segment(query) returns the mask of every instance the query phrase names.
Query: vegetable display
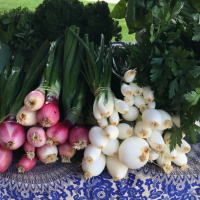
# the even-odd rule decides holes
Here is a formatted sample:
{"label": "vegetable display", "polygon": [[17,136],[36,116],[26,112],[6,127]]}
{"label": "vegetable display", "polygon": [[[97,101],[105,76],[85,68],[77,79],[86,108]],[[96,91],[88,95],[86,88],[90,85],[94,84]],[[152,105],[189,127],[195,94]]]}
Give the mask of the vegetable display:
{"label": "vegetable display", "polygon": [[[60,159],[63,164],[70,163],[78,151],[83,151],[82,166],[85,180],[100,175],[106,166],[108,171],[115,181],[119,181],[125,177],[129,169],[139,169],[149,162],[158,166],[166,173],[170,173],[173,169],[172,162],[183,170],[188,169],[187,160],[187,154],[191,149],[188,138],[196,142],[197,134],[200,130],[198,122],[200,117],[199,108],[200,103],[198,46],[200,28],[196,20],[198,7],[194,1],[176,1],[154,3],[154,1],[132,1],[121,0],[110,15],[116,18],[126,17],[127,24],[130,32],[140,31],[138,45],[124,44],[113,51],[110,38],[103,30],[94,37],[95,28],[82,27],[84,21],[83,12],[97,12],[99,6],[106,7],[105,2],[98,2],[93,5],[89,4],[82,10],[83,4],[75,0],[62,0],[58,6],[62,8],[62,3],[67,3],[68,7],[62,9],[66,15],[70,10],[73,14],[67,17],[76,25],[67,24],[63,33],[60,28],[64,26],[63,16],[57,20],[62,23],[56,23],[55,13],[49,13],[50,6],[46,11],[46,17],[54,28],[45,27],[45,19],[41,22],[47,30],[47,38],[51,38],[49,43],[46,39],[32,58],[23,57],[19,50],[17,54],[11,49],[5,48],[5,59],[0,64],[0,159],[3,164],[0,168],[1,174],[10,166],[13,156],[13,151],[23,147],[24,152],[17,164],[18,172],[24,173],[33,169],[37,164],[38,159],[46,164],[55,162]],[[48,0],[44,2],[36,11],[36,15],[43,15],[44,5],[56,2]],[[80,8],[80,19],[74,19],[75,11]],[[78,27],[75,20],[80,20],[82,24]],[[42,28],[37,34],[41,34]],[[187,13],[190,7],[191,12]],[[38,22],[38,27],[42,26]]]}

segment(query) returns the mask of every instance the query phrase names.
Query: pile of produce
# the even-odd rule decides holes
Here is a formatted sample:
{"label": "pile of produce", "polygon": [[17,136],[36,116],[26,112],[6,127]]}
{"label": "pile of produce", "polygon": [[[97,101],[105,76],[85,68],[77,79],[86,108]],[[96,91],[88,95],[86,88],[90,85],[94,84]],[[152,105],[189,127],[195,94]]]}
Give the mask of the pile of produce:
{"label": "pile of produce", "polygon": [[[54,162],[61,158],[62,162],[69,163],[71,158],[75,155],[77,151],[84,150],[82,164],[85,180],[98,175],[106,168],[115,181],[119,181],[127,175],[128,168],[135,169],[143,167],[147,162],[151,162],[162,168],[167,174],[173,170],[172,162],[183,170],[188,168],[186,154],[192,149],[184,137],[189,137],[195,144],[200,129],[197,123],[200,117],[199,109],[200,105],[199,70],[199,62],[198,58],[200,35],[200,29],[195,17],[191,18],[186,14],[189,4],[160,1],[155,5],[153,1],[132,1],[121,0],[110,16],[121,18],[125,17],[124,10],[126,14],[127,24],[130,32],[140,31],[138,37],[140,41],[137,45],[122,44],[123,48],[119,47],[114,51],[108,38],[98,32],[97,40],[93,38],[93,34],[85,34],[86,29],[81,29],[75,25],[69,26],[65,31],[55,34],[55,41],[50,43],[46,39],[31,59],[27,59],[19,53],[14,52],[1,42],[0,54],[4,57],[0,62],[0,159],[4,164],[0,166],[0,173],[4,172],[11,164],[14,152],[22,146],[27,155],[22,154],[18,164],[19,173],[31,170],[36,166],[38,159],[45,164]],[[76,0],[68,2],[82,6]],[[137,14],[135,8],[140,9]],[[44,1],[48,5],[50,1]],[[40,9],[44,9],[41,4]],[[193,42],[189,43],[192,38]],[[140,18],[141,22],[137,22]]]}

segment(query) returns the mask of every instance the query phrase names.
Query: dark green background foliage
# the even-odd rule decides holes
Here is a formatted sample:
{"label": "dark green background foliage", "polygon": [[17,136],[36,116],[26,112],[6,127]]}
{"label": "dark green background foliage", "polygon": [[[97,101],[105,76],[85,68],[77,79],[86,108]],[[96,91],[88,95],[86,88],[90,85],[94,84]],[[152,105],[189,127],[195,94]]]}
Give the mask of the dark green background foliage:
{"label": "dark green background foliage", "polygon": [[37,47],[41,44],[41,40],[36,37],[34,30],[34,26],[32,22],[32,18],[34,14],[27,8],[23,8],[19,7],[18,8],[10,10],[9,12],[5,11],[4,14],[0,15],[0,41],[10,46],[11,50],[22,54],[23,54],[25,57],[28,52],[31,53],[28,51]]}
{"label": "dark green background foliage", "polygon": [[109,41],[114,37],[118,40],[122,39],[120,34],[121,28],[118,23],[109,17],[110,12],[107,2],[100,2],[92,3],[85,5],[77,0],[43,0],[45,1],[36,8],[35,17],[34,21],[35,29],[39,36],[44,39],[46,38],[50,40],[50,41],[54,41],[60,34],[62,34],[66,27],[73,25],[80,27],[81,33],[80,31],[82,37],[85,34],[89,34],[90,40],[96,43],[96,44],[100,44],[100,34],[104,34],[107,43]]}

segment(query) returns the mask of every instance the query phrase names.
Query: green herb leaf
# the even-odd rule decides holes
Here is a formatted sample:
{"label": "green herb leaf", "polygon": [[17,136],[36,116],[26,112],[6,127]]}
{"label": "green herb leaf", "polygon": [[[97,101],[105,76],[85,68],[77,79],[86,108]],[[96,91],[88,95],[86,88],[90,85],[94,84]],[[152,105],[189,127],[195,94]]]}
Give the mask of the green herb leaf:
{"label": "green herb leaf", "polygon": [[163,58],[153,58],[150,64],[153,65],[161,65],[163,61]]}
{"label": "green herb leaf", "polygon": [[176,144],[179,144],[177,145],[181,146],[182,132],[181,128],[179,128],[174,131],[172,133],[170,137],[170,151],[171,151],[176,148]]}
{"label": "green herb leaf", "polygon": [[195,41],[199,42],[200,40],[200,25],[197,23],[195,23],[194,26],[193,31],[194,29],[194,34],[192,38],[193,41]]}
{"label": "green herb leaf", "polygon": [[196,66],[191,70],[189,72],[189,76],[194,77],[192,78],[197,78],[200,74],[200,66]]}
{"label": "green herb leaf", "polygon": [[199,99],[200,99],[200,88],[197,88],[195,89],[196,91],[197,92],[193,91],[184,95],[185,99],[190,103],[191,103],[192,107],[193,106],[197,104]]}
{"label": "green herb leaf", "polygon": [[171,70],[176,77],[178,74],[178,66],[174,60],[169,60],[168,62],[169,66],[171,69]]}
{"label": "green herb leaf", "polygon": [[171,43],[179,37],[181,33],[181,30],[179,29],[174,33],[175,32],[171,32],[169,33],[167,38],[165,42],[167,43]]}
{"label": "green herb leaf", "polygon": [[126,12],[126,2],[127,4],[126,0],[120,0],[115,6],[109,16],[112,18],[118,19],[122,19],[125,18]]}
{"label": "green herb leaf", "polygon": [[185,50],[185,49],[182,51],[181,52],[182,48],[180,46],[179,47],[174,49],[170,49],[170,50],[166,56],[166,58],[171,59],[173,58],[174,59],[185,61],[186,61],[187,58],[190,54],[190,52]]}
{"label": "green herb leaf", "polygon": [[145,17],[145,20],[148,25],[150,22],[150,25],[153,21],[153,14],[151,9],[149,7],[148,12]]}
{"label": "green herb leaf", "polygon": [[171,99],[174,95],[175,97],[175,93],[178,92],[179,87],[178,84],[177,79],[175,79],[172,81],[171,82],[169,86],[169,99]]}
{"label": "green herb leaf", "polygon": [[155,48],[155,52],[157,56],[161,56],[161,52],[156,46]]}
{"label": "green herb leaf", "polygon": [[184,3],[182,2],[177,2],[173,9],[172,10],[171,14],[170,19],[176,18],[177,16],[180,12],[184,5]]}
{"label": "green herb leaf", "polygon": [[155,82],[156,81],[161,77],[163,70],[161,67],[156,66],[152,68],[150,72],[152,75],[150,76],[151,78],[151,82]]}
{"label": "green herb leaf", "polygon": [[10,24],[11,22],[11,20],[9,19],[6,19],[2,20],[2,23],[5,24]]}

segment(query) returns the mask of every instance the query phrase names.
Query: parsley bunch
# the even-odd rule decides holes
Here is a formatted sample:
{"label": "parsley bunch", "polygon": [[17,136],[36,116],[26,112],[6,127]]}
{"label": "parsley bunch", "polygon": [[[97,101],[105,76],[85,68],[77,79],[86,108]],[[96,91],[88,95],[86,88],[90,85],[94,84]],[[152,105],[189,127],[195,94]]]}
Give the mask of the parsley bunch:
{"label": "parsley bunch", "polygon": [[[153,90],[155,91],[155,101],[158,103],[156,107],[161,108],[167,111],[171,114],[175,114],[180,113],[181,123],[181,127],[176,129],[171,136],[170,150],[175,148],[176,144],[181,145],[182,133],[183,130],[193,143],[196,143],[198,134],[200,132],[200,128],[195,123],[200,117],[200,67],[199,54],[200,28],[195,19],[189,19],[183,15],[185,7],[184,2],[177,2],[173,1],[170,3],[166,3],[153,9],[149,8],[144,17],[143,25],[140,31],[141,41],[139,45],[133,45],[123,44],[124,50],[128,56],[127,60],[132,69],[137,68],[137,79],[135,82],[140,86],[151,85]],[[117,50],[114,54],[118,55],[123,50]]]}

